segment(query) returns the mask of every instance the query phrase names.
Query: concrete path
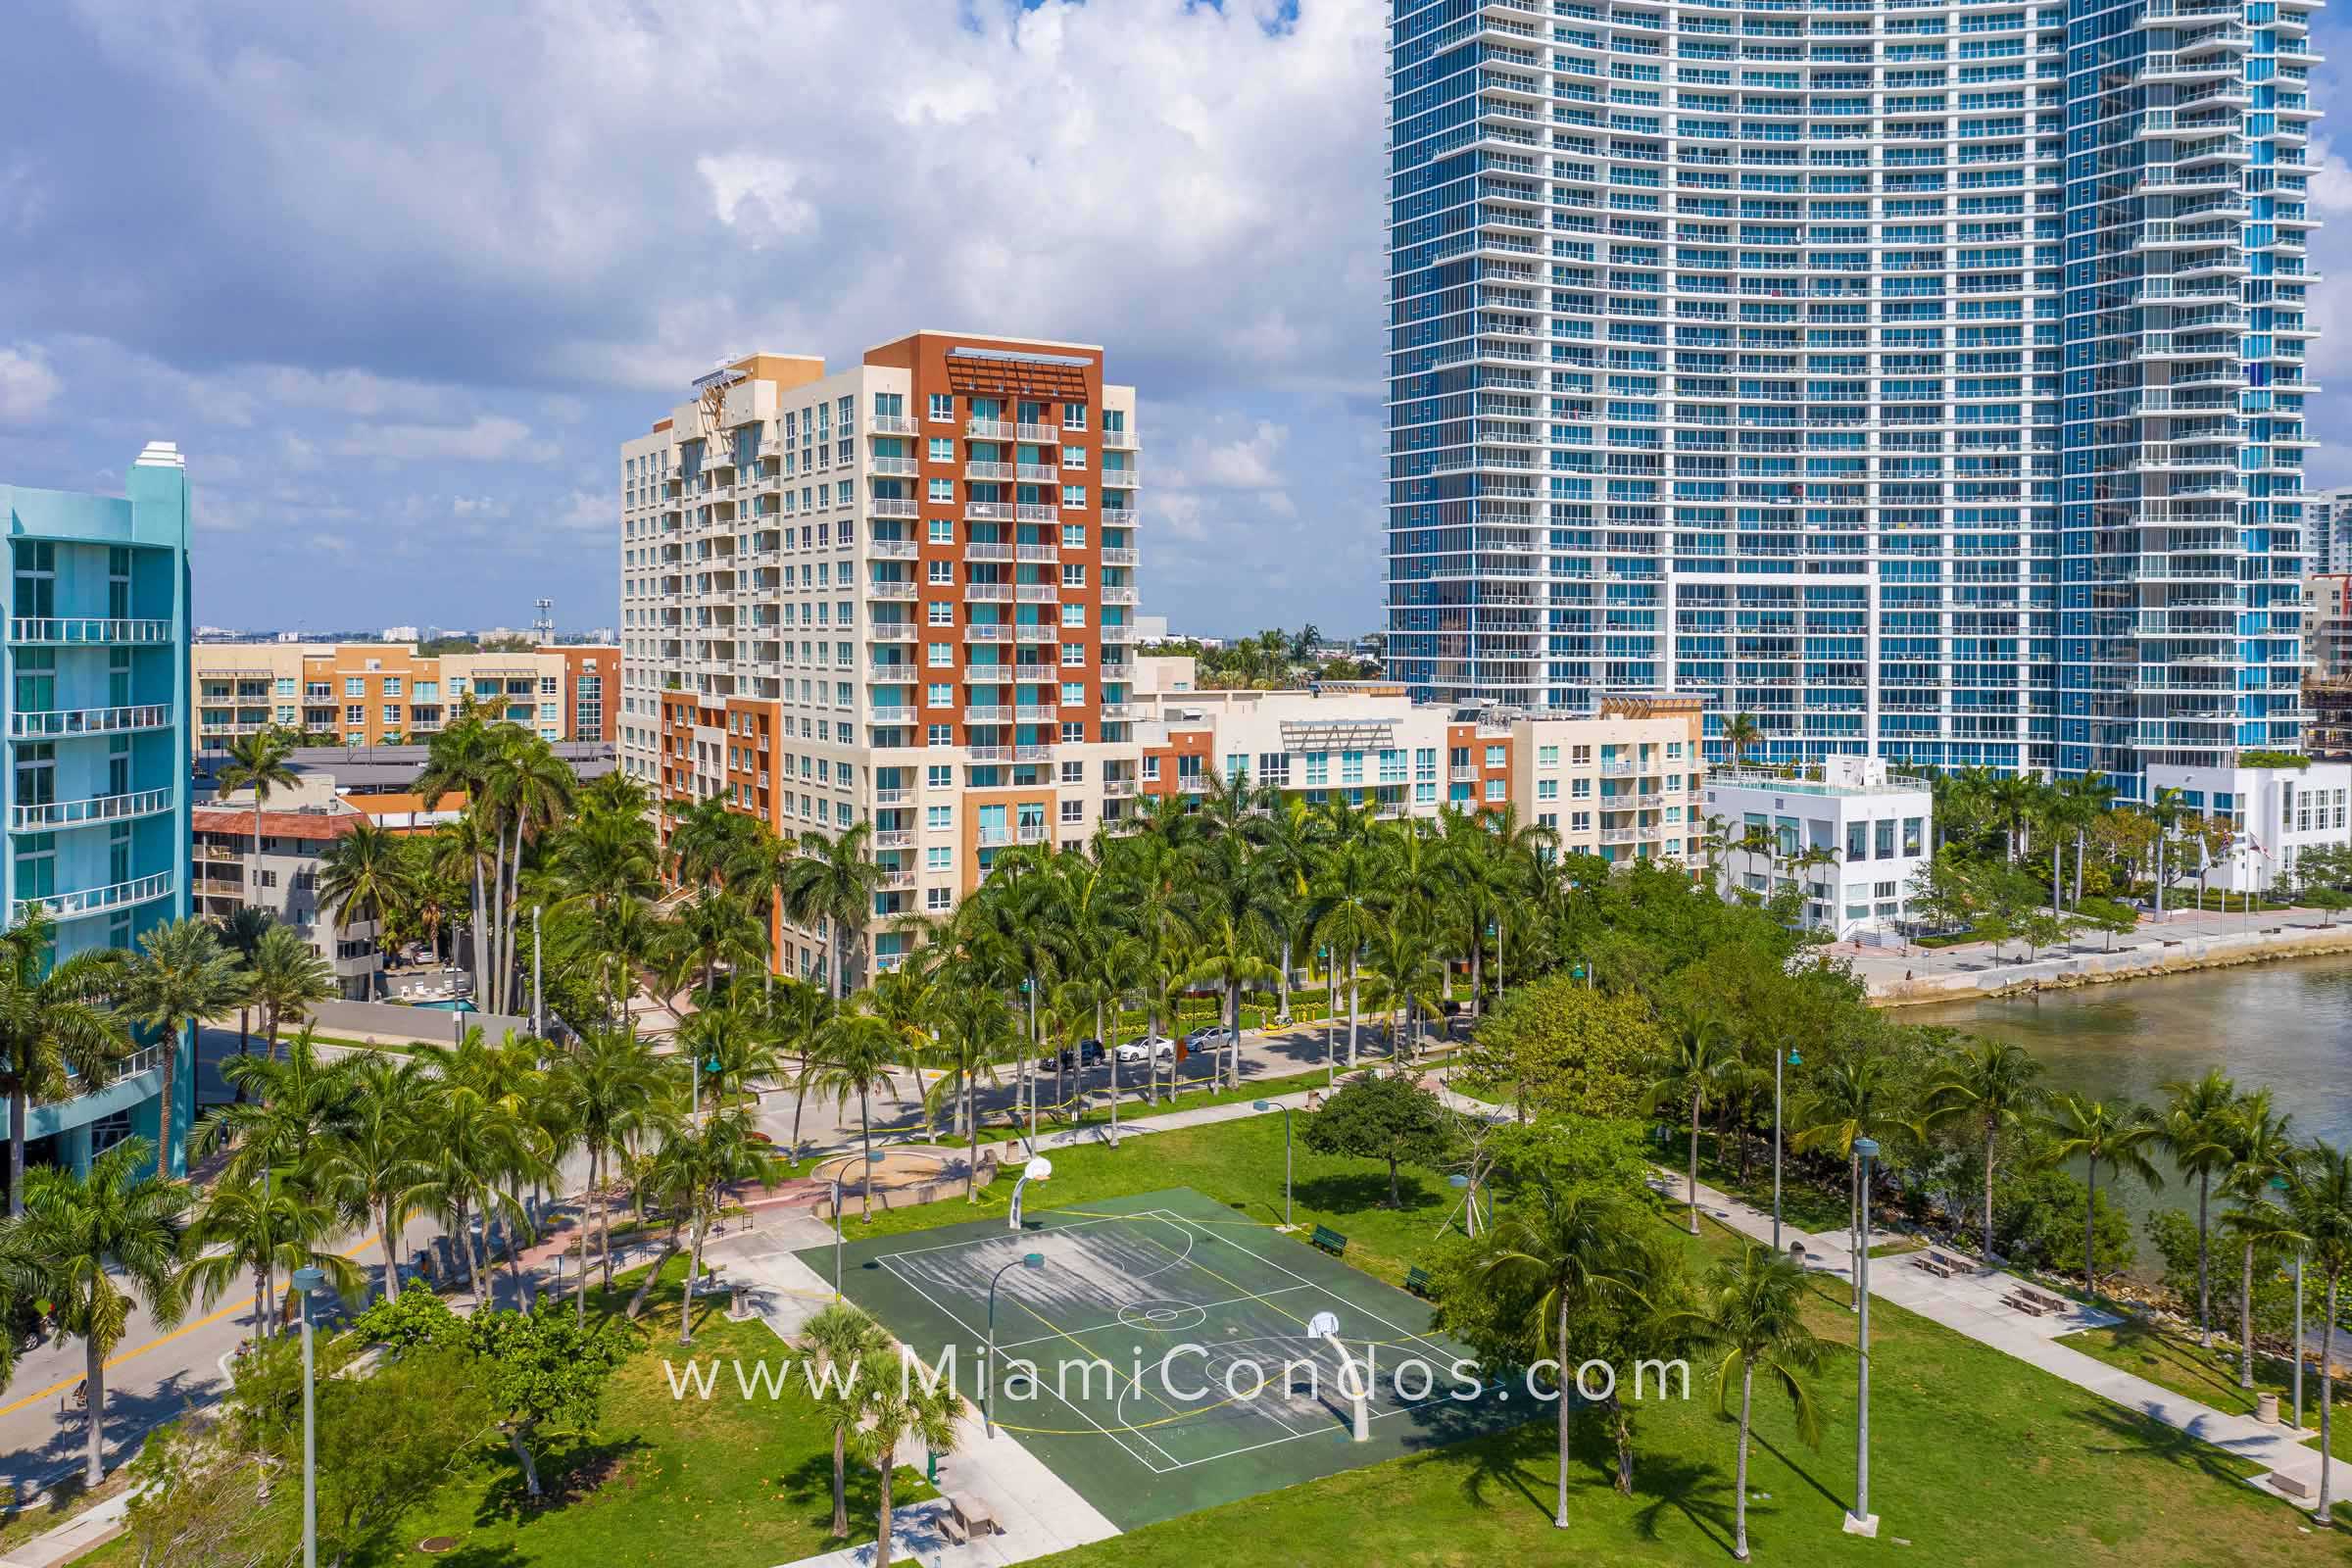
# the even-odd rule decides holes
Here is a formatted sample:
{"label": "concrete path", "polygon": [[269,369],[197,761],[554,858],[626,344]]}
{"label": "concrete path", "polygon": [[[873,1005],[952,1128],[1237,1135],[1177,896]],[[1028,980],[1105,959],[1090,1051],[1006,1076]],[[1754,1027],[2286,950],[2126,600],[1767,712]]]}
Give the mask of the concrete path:
{"label": "concrete path", "polygon": [[2023,942],[1973,943],[1932,950],[1909,944],[1835,943],[1821,951],[1848,962],[1874,1000],[1907,1003],[1961,1001],[2021,987],[2052,988],[2098,979],[2181,971],[2259,958],[2324,955],[2352,949],[2352,922],[2318,910],[2297,907],[2245,913],[2188,908],[2141,916],[2135,931],[2111,938],[2085,933],[2065,946],[2042,950],[2031,958]]}
{"label": "concrete path", "polygon": [[[2065,1335],[2120,1321],[2113,1316],[2079,1304],[2067,1313],[2034,1318],[2001,1301],[2020,1283],[2009,1274],[1993,1270],[1942,1280],[1897,1256],[1869,1259],[1873,1300],[1890,1301],[2108,1399],[2262,1467],[2253,1484],[2310,1506],[2318,1496],[2320,1453],[2304,1442],[2317,1434],[2218,1410],[2055,1342]],[[1732,1229],[1769,1245],[1772,1239],[1771,1214],[1702,1184],[1697,1187],[1698,1207]],[[1783,1224],[1783,1245],[1802,1243],[1808,1269],[1852,1280],[1852,1249],[1845,1233],[1813,1235]],[[1660,1168],[1650,1185],[1678,1205],[1688,1191],[1686,1176]],[[2306,1489],[2300,1497],[2270,1484],[2278,1477],[2289,1478]]]}

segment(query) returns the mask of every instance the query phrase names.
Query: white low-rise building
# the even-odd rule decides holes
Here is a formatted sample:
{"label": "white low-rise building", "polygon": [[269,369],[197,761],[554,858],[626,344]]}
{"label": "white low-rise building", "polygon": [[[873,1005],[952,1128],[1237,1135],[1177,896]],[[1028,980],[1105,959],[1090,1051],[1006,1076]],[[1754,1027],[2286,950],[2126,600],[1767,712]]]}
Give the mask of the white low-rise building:
{"label": "white low-rise building", "polygon": [[2223,768],[2152,764],[2149,770],[2150,790],[2180,789],[2178,807],[2187,815],[2227,821],[2231,829],[2227,846],[2205,862],[2199,850],[2175,860],[2185,877],[2204,869],[2206,886],[2236,891],[2261,891],[2291,883],[2294,859],[2310,848],[2342,846],[2352,841],[2352,762],[2314,761],[2302,766],[2242,766]]}
{"label": "white low-rise building", "polygon": [[1803,921],[1844,939],[1894,933],[1906,915],[1913,877],[1932,855],[1933,795],[1927,778],[1891,773],[1882,759],[1831,758],[1814,770],[1820,777],[1785,776],[1775,769],[1720,767],[1704,775],[1705,829],[1721,847],[1714,863],[1725,896],[1741,889],[1764,899],[1793,880],[1804,885]]}

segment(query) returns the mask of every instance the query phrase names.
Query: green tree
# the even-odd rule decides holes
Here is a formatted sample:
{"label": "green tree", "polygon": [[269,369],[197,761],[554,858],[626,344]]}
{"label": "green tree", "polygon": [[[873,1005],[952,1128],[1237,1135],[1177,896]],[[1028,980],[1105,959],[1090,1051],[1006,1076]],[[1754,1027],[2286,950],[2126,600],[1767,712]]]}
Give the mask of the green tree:
{"label": "green tree", "polygon": [[1748,752],[1761,746],[1765,737],[1752,713],[1743,710],[1735,713],[1723,723],[1722,738],[1735,767],[1742,765]]}
{"label": "green tree", "polygon": [[691,1344],[694,1297],[701,1275],[703,1248],[731,1186],[759,1179],[767,1169],[767,1157],[752,1137],[749,1118],[737,1112],[720,1112],[697,1121],[673,1120],[665,1124],[651,1171],[654,1186],[673,1211],[684,1214],[688,1230],[688,1269],[681,1297],[679,1344]]}
{"label": "green tree", "polygon": [[9,1214],[23,1214],[28,1108],[32,1101],[63,1099],[77,1080],[85,1090],[103,1087],[131,1044],[127,1027],[110,1001],[121,980],[113,954],[83,953],[52,965],[55,924],[35,903],[0,938],[0,1087],[9,1099]]}
{"label": "green tree", "polygon": [[2113,938],[2120,935],[2129,936],[2137,929],[2138,913],[2129,906],[2107,898],[2079,898],[2074,913],[2089,929],[2103,933],[2107,936],[2106,951],[2113,952]]}
{"label": "green tree", "polygon": [[1484,1083],[1512,1093],[1522,1122],[1537,1112],[1625,1117],[1641,1114],[1647,1065],[1666,1049],[1666,1036],[1640,996],[1597,991],[1564,970],[1541,978],[1503,1000],[1479,1026],[1461,1064]]}
{"label": "green tree", "polygon": [[1614,1193],[1559,1189],[1544,1181],[1521,1198],[1485,1238],[1487,1246],[1475,1268],[1476,1275],[1496,1288],[1515,1291],[1527,1298],[1525,1311],[1539,1343],[1549,1328],[1556,1367],[1557,1464],[1554,1528],[1567,1529],[1573,1367],[1580,1359],[1572,1348],[1571,1327],[1577,1320],[1638,1305],[1642,1298],[1637,1282],[1650,1259],[1636,1244],[1642,1217]]}
{"label": "green tree", "polygon": [[1378,858],[1367,845],[1357,841],[1340,843],[1330,855],[1314,884],[1308,919],[1316,940],[1329,950],[1334,972],[1344,955],[1348,973],[1347,1066],[1352,1071],[1359,1063],[1358,1029],[1360,999],[1359,962],[1362,952],[1375,940],[1384,925],[1380,914],[1381,881]]}
{"label": "green tree", "polygon": [[421,1134],[426,1102],[434,1089],[424,1064],[413,1057],[372,1051],[350,1059],[349,1102],[344,1114],[316,1147],[315,1181],[318,1191],[333,1201],[348,1222],[375,1229],[384,1256],[384,1294],[390,1298],[400,1296],[400,1243],[417,1190],[430,1180],[431,1170],[421,1151]]}
{"label": "green tree", "polygon": [[1348,1079],[1305,1123],[1299,1140],[1314,1152],[1382,1160],[1388,1169],[1388,1207],[1401,1207],[1398,1169],[1404,1162],[1432,1168],[1443,1163],[1453,1149],[1453,1134],[1438,1098],[1402,1075],[1366,1073]]}
{"label": "green tree", "polygon": [[871,823],[859,822],[829,839],[816,832],[801,835],[798,856],[786,868],[781,894],[786,912],[798,923],[812,928],[822,926],[829,934],[828,980],[837,1003],[850,995],[849,973],[852,936],[870,919],[874,897],[883,873],[870,857]]}
{"label": "green tree", "polygon": [[[650,1051],[631,1029],[590,1031],[553,1070],[555,1091],[573,1107],[581,1144],[588,1160],[587,1200],[592,1204],[606,1290],[611,1290],[612,1261],[608,1194],[612,1156],[626,1147],[627,1140],[646,1125],[655,1103],[662,1075]],[[579,1265],[575,1289],[575,1318],[585,1324],[588,1216],[583,1213],[579,1239]]]}
{"label": "green tree", "polygon": [[892,1560],[894,1511],[893,1491],[899,1446],[909,1438],[920,1439],[930,1452],[943,1456],[951,1454],[956,1444],[956,1421],[963,1403],[946,1378],[927,1383],[921,1376],[868,1376],[858,1383],[859,1423],[856,1429],[858,1451],[878,1472],[879,1495],[875,1561],[879,1568],[888,1568]]}
{"label": "green tree", "polygon": [[996,1081],[998,1067],[1017,1046],[1018,1034],[1012,1014],[1002,994],[984,983],[968,982],[952,971],[939,1015],[940,1040],[933,1056],[941,1069],[925,1092],[928,1104],[955,1106],[952,1118],[968,1139],[966,1169],[966,1203],[975,1203],[979,1138],[977,1091],[981,1081]]}
{"label": "green tree", "polygon": [[2291,1117],[2275,1112],[2270,1090],[2264,1088],[2242,1098],[2230,1108],[2222,1141],[2228,1154],[2223,1173],[2223,1192],[2233,1206],[2222,1219],[2223,1233],[2241,1247],[2240,1316],[2240,1388],[2253,1390],[2253,1308],[2255,1293],[2255,1260],[2257,1250],[2278,1246],[2290,1239],[2290,1221],[2272,1200],[2273,1185],[2286,1182],[2298,1152],[2289,1128]]}
{"label": "green tree", "polygon": [[1653,1111],[1669,1104],[1689,1106],[1689,1148],[1688,1196],[1690,1235],[1698,1235],[1698,1206],[1696,1197],[1697,1152],[1700,1116],[1728,1062],[1737,1058],[1718,1020],[1702,1014],[1686,1012],[1669,1021],[1665,1048],[1649,1065],[1643,1103]]}
{"label": "green tree", "polygon": [[140,937],[140,951],[130,959],[122,983],[122,1010],[154,1034],[162,1046],[159,1110],[159,1167],[169,1176],[184,1171],[184,1148],[173,1135],[182,1121],[178,1113],[177,1067],[180,1045],[204,1019],[223,1014],[245,994],[245,984],[234,955],[222,948],[213,927],[198,919],[182,918],[150,928]]}
{"label": "green tree", "polygon": [[2339,1318],[2339,1290],[2345,1274],[2352,1269],[2352,1155],[2316,1141],[2305,1148],[2289,1175],[2286,1200],[2298,1241],[2305,1248],[2325,1283],[2325,1310],[2322,1316],[2321,1386],[2320,1484],[2314,1518],[2324,1524],[2332,1523],[2332,1473],[2333,1338]]}
{"label": "green tree", "polygon": [[159,1174],[142,1174],[153,1149],[144,1139],[131,1136],[94,1157],[86,1174],[46,1167],[29,1172],[24,1211],[10,1223],[6,1248],[30,1290],[52,1301],[61,1330],[82,1342],[87,1421],[84,1484],[95,1488],[104,1478],[105,1371],[107,1359],[122,1342],[134,1305],[143,1303],[159,1328],[175,1325],[185,1304],[178,1270],[188,1195],[185,1187]]}
{"label": "green tree", "polygon": [[[406,910],[416,894],[414,861],[405,839],[363,814],[349,831],[332,840],[324,853],[317,888],[318,905],[342,928],[369,922],[380,927]],[[376,985],[373,978],[369,983],[370,1001]]]}
{"label": "green tree", "polygon": [[[834,1096],[838,1106],[846,1106],[854,1096],[859,1109],[861,1156],[870,1163],[871,1150],[870,1099],[875,1090],[887,1087],[897,1053],[897,1042],[887,1024],[868,1012],[848,1012],[833,1019],[821,1037],[817,1057],[807,1074],[811,1089]],[[861,1217],[870,1221],[870,1183],[860,1180]]]}
{"label": "green tree", "polygon": [[2009,1042],[1980,1041],[1951,1062],[1929,1090],[1925,1103],[1930,1125],[1964,1124],[1983,1138],[1984,1201],[1980,1245],[1988,1267],[1994,1254],[1993,1202],[1996,1152],[2002,1136],[2025,1127],[2045,1102],[2048,1094],[2038,1081],[2043,1066],[2020,1046]]}
{"label": "green tree", "polygon": [[2154,1191],[2161,1190],[2164,1180],[2147,1153],[2161,1129],[2143,1108],[2117,1105],[2072,1093],[2052,1100],[2040,1123],[2048,1138],[2043,1160],[2052,1165],[2081,1160],[2085,1164],[2087,1176],[2083,1222],[2085,1288],[2095,1298],[2097,1288],[2095,1219],[2098,1175],[2103,1166],[2113,1179],[2132,1174]]}
{"label": "green tree", "polygon": [[256,1338],[270,1339],[278,1328],[274,1280],[307,1266],[320,1269],[340,1292],[356,1292],[366,1278],[355,1264],[325,1244],[335,1231],[336,1216],[333,1208],[290,1185],[231,1177],[207,1190],[188,1226],[185,1243],[195,1253],[181,1268],[178,1293],[208,1308],[243,1277],[253,1284]]}
{"label": "green tree", "polygon": [[846,1464],[849,1440],[863,1415],[858,1389],[867,1368],[879,1368],[892,1359],[895,1343],[876,1321],[854,1305],[839,1301],[821,1308],[803,1325],[801,1339],[802,1348],[818,1369],[812,1387],[818,1413],[830,1428],[832,1441],[832,1488],[833,1515],[828,1535],[837,1539],[849,1536]]}
{"label": "green tree", "polygon": [[339,992],[330,965],[291,927],[274,923],[261,936],[248,962],[247,979],[250,1000],[260,1010],[266,1053],[274,1055],[281,1027],[289,1021],[300,1023],[307,1019],[316,1004],[335,999]]}
{"label": "green tree", "polygon": [[1749,1244],[1739,1258],[1722,1260],[1708,1272],[1696,1305],[1678,1325],[1694,1343],[1723,1352],[1715,1376],[1719,1412],[1728,1404],[1734,1383],[1739,1387],[1735,1558],[1747,1560],[1747,1477],[1755,1377],[1760,1372],[1787,1396],[1801,1442],[1818,1448],[1822,1422],[1810,1380],[1826,1359],[1829,1348],[1804,1325],[1803,1304],[1809,1292],[1800,1266],[1765,1247]]}
{"label": "green tree", "polygon": [[299,777],[289,763],[298,737],[272,725],[251,734],[232,738],[215,781],[216,792],[223,798],[245,789],[253,792],[253,858],[245,870],[244,903],[250,906],[258,906],[263,832],[263,813],[268,800],[276,788],[294,788]]}
{"label": "green tree", "polygon": [[2160,1086],[2168,1099],[2152,1143],[2168,1155],[2179,1174],[2195,1184],[2198,1196],[2196,1292],[2201,1344],[2210,1349],[2213,1340],[2210,1280],[2210,1200],[2215,1177],[2226,1173],[2231,1161],[2232,1117],[2240,1099],[2233,1081],[2214,1067],[2198,1079],[2170,1081]]}

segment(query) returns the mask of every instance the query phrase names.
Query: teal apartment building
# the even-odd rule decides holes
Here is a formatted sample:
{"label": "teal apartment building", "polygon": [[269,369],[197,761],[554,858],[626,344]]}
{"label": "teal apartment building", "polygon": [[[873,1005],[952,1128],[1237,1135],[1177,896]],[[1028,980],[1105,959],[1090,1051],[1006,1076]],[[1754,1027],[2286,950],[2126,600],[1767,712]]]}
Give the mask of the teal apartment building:
{"label": "teal apartment building", "polygon": [[[102,948],[135,949],[141,934],[189,911],[188,634],[190,496],[182,456],[172,443],[150,443],[129,470],[122,499],[0,484],[11,567],[5,581],[6,768],[0,778],[9,853],[0,864],[9,923],[37,903],[56,921],[58,957]],[[27,1127],[27,1161],[75,1166],[126,1135],[158,1141],[163,1050],[180,1052],[168,1146],[170,1169],[180,1169],[194,1077],[189,1043],[146,1044],[106,1088],[33,1107]]]}

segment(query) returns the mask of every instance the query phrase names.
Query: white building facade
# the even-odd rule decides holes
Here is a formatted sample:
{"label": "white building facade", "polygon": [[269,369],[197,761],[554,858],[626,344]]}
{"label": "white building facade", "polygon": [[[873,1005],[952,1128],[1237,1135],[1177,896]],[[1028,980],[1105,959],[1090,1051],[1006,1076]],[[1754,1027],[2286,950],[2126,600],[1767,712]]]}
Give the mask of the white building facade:
{"label": "white building facade", "polygon": [[2352,762],[2314,761],[2305,766],[2200,768],[2157,767],[2150,776],[2153,787],[2180,791],[2177,804],[2183,812],[2229,824],[2228,847],[2209,858],[2200,851],[2194,860],[2176,857],[2177,874],[2188,878],[2203,872],[2206,886],[2240,892],[2263,892],[2292,885],[2296,858],[2313,847],[2342,847],[2352,834]]}
{"label": "white building facade", "polygon": [[1706,776],[1704,792],[1705,823],[1724,845],[1715,869],[1727,898],[1743,891],[1765,900],[1793,881],[1804,888],[1803,922],[1842,939],[1868,939],[1894,933],[1908,916],[1913,878],[1932,857],[1933,794],[1927,779],[1892,773],[1881,759],[1831,758],[1821,765],[1819,778],[1789,778],[1760,767],[1718,767]]}

